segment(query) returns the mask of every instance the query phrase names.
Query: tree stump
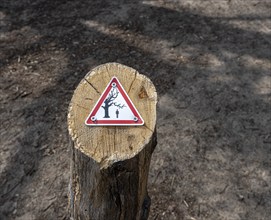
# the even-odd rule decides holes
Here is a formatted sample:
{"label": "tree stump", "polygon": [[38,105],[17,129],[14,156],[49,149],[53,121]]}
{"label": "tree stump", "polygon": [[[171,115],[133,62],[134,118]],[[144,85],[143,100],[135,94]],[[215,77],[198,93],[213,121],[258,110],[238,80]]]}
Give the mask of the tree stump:
{"label": "tree stump", "polygon": [[[71,175],[69,189],[69,203],[71,219],[114,220],[143,220],[148,218],[150,203],[150,199],[147,192],[147,184],[149,167],[152,153],[156,145],[156,112],[157,94],[154,86],[150,80],[145,76],[140,74],[135,70],[129,67],[115,63],[109,63],[97,67],[90,71],[79,84],[74,93],[68,111],[68,127],[71,138]],[[113,76],[117,77],[144,120],[144,125],[140,126],[98,126],[92,127],[84,125],[86,119],[107,85]]]}

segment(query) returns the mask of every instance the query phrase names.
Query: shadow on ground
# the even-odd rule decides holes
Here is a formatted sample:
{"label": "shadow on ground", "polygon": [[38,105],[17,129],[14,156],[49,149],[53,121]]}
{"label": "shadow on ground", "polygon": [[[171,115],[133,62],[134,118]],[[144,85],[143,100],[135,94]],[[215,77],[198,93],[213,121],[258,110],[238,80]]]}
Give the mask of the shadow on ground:
{"label": "shadow on ground", "polygon": [[[236,16],[211,16],[208,12],[200,13],[196,10],[201,4],[194,2],[194,7],[175,2],[170,4],[135,1],[50,1],[38,0],[31,2],[25,1],[3,1],[0,8],[1,28],[1,111],[1,152],[0,215],[1,219],[30,219],[67,218],[67,190],[69,157],[67,149],[68,142],[66,122],[67,107],[74,89],[89,69],[103,63],[114,61],[130,66],[149,76],[156,86],[160,99],[158,106],[158,127],[159,143],[153,158],[150,174],[150,193],[153,199],[151,219],[220,219],[224,217],[230,219],[266,219],[270,214],[270,147],[270,33],[258,30],[258,25],[270,20],[270,16],[261,13]],[[264,1],[257,6],[259,11],[271,5]],[[251,23],[251,29],[242,27],[243,21]]]}

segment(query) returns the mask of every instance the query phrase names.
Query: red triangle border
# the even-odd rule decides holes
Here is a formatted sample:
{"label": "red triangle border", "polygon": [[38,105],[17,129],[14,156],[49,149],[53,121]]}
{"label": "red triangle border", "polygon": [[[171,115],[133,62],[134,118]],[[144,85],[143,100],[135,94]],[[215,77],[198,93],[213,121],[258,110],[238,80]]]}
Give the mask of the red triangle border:
{"label": "red triangle border", "polygon": [[[139,126],[144,124],[144,121],[127,94],[121,84],[117,78],[118,77],[113,77],[97,102],[91,112],[88,116],[85,122],[86,125],[91,126]],[[131,120],[99,120],[93,121],[92,122],[91,117],[95,116],[97,112],[103,103],[111,89],[111,85],[112,83],[116,83],[118,89],[121,94],[128,105],[130,109],[134,115],[138,119],[137,121]]]}

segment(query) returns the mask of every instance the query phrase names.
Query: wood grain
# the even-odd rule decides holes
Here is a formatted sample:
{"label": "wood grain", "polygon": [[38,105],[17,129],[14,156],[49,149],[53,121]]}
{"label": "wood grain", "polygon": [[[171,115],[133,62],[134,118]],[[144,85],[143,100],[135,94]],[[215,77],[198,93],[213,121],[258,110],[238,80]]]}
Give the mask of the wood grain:
{"label": "wood grain", "polygon": [[[140,152],[146,143],[148,143],[154,131],[156,122],[156,108],[157,96],[155,88],[149,79],[143,75],[139,74],[136,70],[116,63],[111,63],[99,66],[89,72],[81,82],[75,91],[70,104],[68,115],[68,124],[69,132],[76,147],[99,163],[104,167],[106,167],[115,162],[131,158]],[[144,126],[136,127],[91,127],[85,126],[84,122],[105,88],[113,76],[117,77],[137,109],[143,118],[145,122]]]}
{"label": "wood grain", "polygon": [[[70,104],[68,112],[68,127],[71,138],[71,174],[69,192],[70,211],[72,219],[110,219],[123,220],[127,219],[131,220],[136,219],[146,220],[148,216],[150,204],[150,199],[147,193],[147,183],[149,167],[152,153],[156,145],[156,112],[157,96],[155,88],[150,80],[145,76],[140,74],[135,70],[129,67],[115,63],[109,63],[97,67],[90,71],[79,84],[75,91]],[[145,122],[144,126],[120,127],[116,126],[100,127],[96,127],[86,126],[84,122],[105,88],[113,76],[116,76],[126,91]]]}

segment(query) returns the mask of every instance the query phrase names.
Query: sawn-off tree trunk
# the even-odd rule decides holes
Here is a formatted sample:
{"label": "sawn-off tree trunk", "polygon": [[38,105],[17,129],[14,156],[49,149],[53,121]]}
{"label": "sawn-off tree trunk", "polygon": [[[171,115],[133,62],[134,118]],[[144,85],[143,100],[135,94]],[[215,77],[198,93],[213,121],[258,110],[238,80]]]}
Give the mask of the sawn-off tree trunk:
{"label": "sawn-off tree trunk", "polygon": [[[156,145],[156,110],[157,96],[155,88],[150,80],[145,76],[140,74],[134,69],[115,63],[109,63],[97,67],[90,71],[79,84],[75,91],[70,104],[68,114],[68,127],[71,138],[71,175],[69,189],[69,203],[71,219],[112,220],[147,220],[150,207],[150,199],[147,192],[147,186],[149,167],[152,153]],[[94,127],[86,126],[84,122],[105,88],[113,76],[117,77],[137,109],[141,115],[145,122],[143,126],[102,126]]]}

